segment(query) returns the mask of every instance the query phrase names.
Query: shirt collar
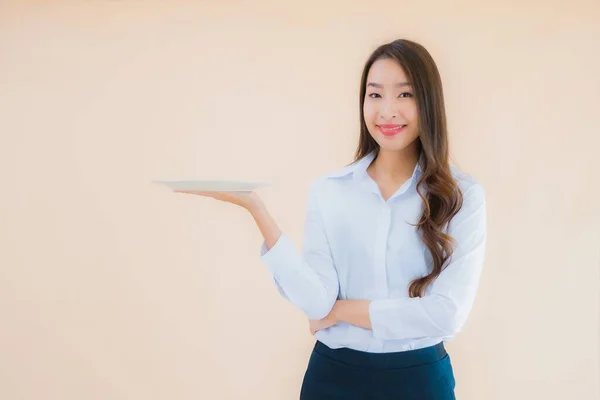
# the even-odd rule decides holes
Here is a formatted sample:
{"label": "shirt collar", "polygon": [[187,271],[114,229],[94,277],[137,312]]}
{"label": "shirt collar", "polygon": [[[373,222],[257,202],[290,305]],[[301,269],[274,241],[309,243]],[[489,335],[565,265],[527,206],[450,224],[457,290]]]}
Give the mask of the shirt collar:
{"label": "shirt collar", "polygon": [[[374,159],[376,155],[376,151],[372,151],[362,158],[356,161],[345,167],[335,170],[327,175],[327,177],[332,178],[339,178],[347,176],[351,174],[355,179],[362,177],[367,174],[367,169]],[[424,161],[424,155],[422,151],[419,158],[419,159],[413,171],[413,177],[422,172],[422,168]]]}

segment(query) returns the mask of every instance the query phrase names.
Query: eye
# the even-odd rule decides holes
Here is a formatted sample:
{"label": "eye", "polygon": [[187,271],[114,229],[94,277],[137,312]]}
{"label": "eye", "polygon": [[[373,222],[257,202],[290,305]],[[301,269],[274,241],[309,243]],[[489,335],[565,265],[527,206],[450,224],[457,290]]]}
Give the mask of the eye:
{"label": "eye", "polygon": [[[413,97],[413,95],[411,93],[407,92],[403,92],[398,96],[402,98]],[[375,96],[381,97],[380,96],[378,93],[372,93],[368,95],[368,97],[375,98],[376,98]]]}

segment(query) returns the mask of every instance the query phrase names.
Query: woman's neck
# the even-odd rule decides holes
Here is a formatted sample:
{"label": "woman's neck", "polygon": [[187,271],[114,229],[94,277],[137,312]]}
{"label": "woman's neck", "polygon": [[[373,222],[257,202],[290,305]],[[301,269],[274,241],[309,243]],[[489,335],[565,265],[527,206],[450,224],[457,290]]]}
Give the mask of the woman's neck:
{"label": "woman's neck", "polygon": [[413,150],[413,146],[411,146],[401,151],[388,151],[380,149],[376,158],[371,164],[368,169],[369,174],[377,181],[398,183],[402,183],[409,179],[412,175],[415,167],[419,159],[419,155],[418,148]]}

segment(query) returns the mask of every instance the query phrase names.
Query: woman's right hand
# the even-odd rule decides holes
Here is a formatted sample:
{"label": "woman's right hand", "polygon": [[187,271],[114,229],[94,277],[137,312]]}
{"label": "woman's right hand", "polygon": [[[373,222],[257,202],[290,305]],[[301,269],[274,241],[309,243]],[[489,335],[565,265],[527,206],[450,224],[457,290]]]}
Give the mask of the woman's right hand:
{"label": "woman's right hand", "polygon": [[231,203],[244,208],[249,211],[256,223],[261,233],[268,248],[272,248],[278,240],[282,233],[276,222],[269,213],[260,196],[255,191],[243,192],[224,192],[202,191],[197,191],[175,190],[175,192],[210,197],[220,201]]}
{"label": "woman's right hand", "polygon": [[256,208],[262,206],[262,200],[256,192],[252,191],[239,192],[235,191],[197,191],[179,190],[175,190],[175,192],[180,193],[198,195],[213,198],[217,200],[233,204],[244,208],[249,211],[251,211]]}

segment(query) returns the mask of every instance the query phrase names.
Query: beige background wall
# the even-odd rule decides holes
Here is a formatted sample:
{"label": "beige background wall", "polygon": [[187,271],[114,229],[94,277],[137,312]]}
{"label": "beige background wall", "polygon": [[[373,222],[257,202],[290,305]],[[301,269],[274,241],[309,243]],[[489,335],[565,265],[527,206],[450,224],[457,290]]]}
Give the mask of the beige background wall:
{"label": "beige background wall", "polygon": [[291,2],[161,1],[0,2],[0,398],[8,400],[131,399],[296,399],[313,341],[303,315],[279,297],[257,255],[261,238],[250,217],[240,209],[208,199],[171,193],[149,181],[161,178],[239,178],[273,180],[277,184],[260,192],[282,228],[299,244],[307,184],[316,175],[349,163],[357,138],[359,73],[369,53],[379,44],[404,36],[422,42],[437,60],[445,85],[453,158],[458,165],[478,178],[488,191],[490,239],[484,277],[476,306],[464,331],[448,347],[453,357],[460,400],[553,399],[598,400],[600,219],[598,140],[600,93],[600,3],[596,1],[491,2],[313,1]]}

